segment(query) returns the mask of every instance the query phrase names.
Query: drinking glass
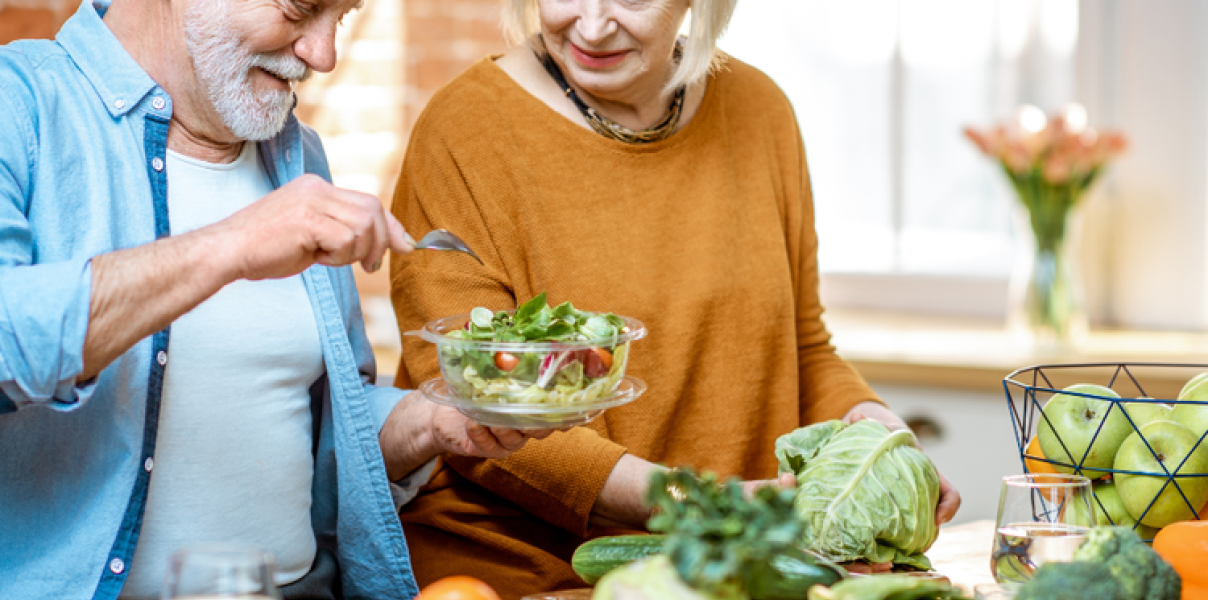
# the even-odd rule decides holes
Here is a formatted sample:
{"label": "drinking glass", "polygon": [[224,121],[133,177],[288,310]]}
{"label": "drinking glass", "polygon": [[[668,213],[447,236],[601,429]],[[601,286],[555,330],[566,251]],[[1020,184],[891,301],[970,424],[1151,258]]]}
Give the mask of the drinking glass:
{"label": "drinking glass", "polygon": [[1092,508],[1090,480],[1078,475],[1036,473],[1004,477],[1000,499],[991,558],[991,569],[997,582],[1005,584],[1018,584],[1027,582],[1039,566],[1047,562],[1066,562],[1072,560],[1074,552],[1084,539],[1088,530],[1095,525],[1095,514]]}
{"label": "drinking glass", "polygon": [[162,600],[281,600],[281,595],[274,581],[275,561],[272,555],[258,548],[232,545],[203,545],[180,550],[172,555],[162,596]]}

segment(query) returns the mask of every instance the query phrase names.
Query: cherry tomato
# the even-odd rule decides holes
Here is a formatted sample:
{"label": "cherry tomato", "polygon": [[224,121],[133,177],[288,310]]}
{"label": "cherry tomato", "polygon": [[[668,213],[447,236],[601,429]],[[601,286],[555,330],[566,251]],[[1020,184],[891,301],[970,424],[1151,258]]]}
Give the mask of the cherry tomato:
{"label": "cherry tomato", "polygon": [[487,584],[477,579],[467,576],[450,576],[434,582],[423,589],[416,600],[500,600],[498,594]]}
{"label": "cherry tomato", "polygon": [[606,369],[611,370],[613,363],[613,355],[607,348],[599,347],[593,347],[591,350],[598,355]]}
{"label": "cherry tomato", "polygon": [[520,361],[517,357],[512,354],[505,352],[496,352],[494,358],[495,365],[500,371],[509,372],[516,368]]}
{"label": "cherry tomato", "polygon": [[589,348],[579,352],[578,358],[583,364],[584,370],[584,374],[592,378],[598,378],[607,375],[610,370],[612,362],[612,356],[607,349],[599,348]]}

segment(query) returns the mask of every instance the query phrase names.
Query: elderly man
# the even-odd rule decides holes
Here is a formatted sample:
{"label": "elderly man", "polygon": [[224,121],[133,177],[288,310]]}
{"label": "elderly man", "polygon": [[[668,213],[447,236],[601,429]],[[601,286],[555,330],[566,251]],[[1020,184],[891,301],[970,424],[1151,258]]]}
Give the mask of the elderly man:
{"label": "elderly man", "polygon": [[157,598],[171,552],[201,542],[234,542],[261,546],[277,556],[277,580],[287,598],[410,598],[417,593],[395,509],[424,481],[441,451],[500,458],[522,446],[527,436],[513,430],[489,430],[413,394],[373,386],[374,370],[349,263],[376,271],[386,250],[411,251],[411,239],[374,197],[332,187],[319,139],[292,117],[294,82],[335,67],[334,30],[357,0],[118,0],[110,6],[85,2],[53,41],[19,42],[0,48],[0,599]]}

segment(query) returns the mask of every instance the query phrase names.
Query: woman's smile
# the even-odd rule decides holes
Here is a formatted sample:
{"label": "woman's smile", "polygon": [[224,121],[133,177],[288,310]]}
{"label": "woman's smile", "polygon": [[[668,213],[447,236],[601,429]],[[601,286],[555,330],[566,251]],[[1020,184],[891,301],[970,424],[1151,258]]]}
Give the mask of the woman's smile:
{"label": "woman's smile", "polygon": [[568,43],[572,50],[572,54],[577,62],[583,67],[591,69],[605,69],[616,65],[622,62],[628,54],[629,50],[624,50],[609,52],[598,52],[585,50],[573,43]]}

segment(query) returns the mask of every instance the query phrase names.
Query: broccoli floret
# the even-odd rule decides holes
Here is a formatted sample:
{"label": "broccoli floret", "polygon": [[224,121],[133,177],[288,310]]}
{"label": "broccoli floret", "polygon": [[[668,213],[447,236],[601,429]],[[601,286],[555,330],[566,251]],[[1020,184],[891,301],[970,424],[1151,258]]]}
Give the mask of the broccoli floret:
{"label": "broccoli floret", "polygon": [[1037,570],[1032,578],[1018,593],[1015,600],[1130,600],[1125,591],[1114,579],[1107,564],[1094,562],[1070,562],[1068,563],[1046,563]]}
{"label": "broccoli floret", "polygon": [[1129,527],[1096,527],[1089,532],[1086,539],[1074,554],[1074,562],[1044,564],[1036,572],[1034,577],[1019,593],[1016,600],[1180,600],[1181,582],[1176,572]]}
{"label": "broccoli floret", "polygon": [[1120,526],[1094,528],[1089,532],[1085,541],[1075,553],[1074,560],[1105,564],[1108,568],[1112,577],[1124,591],[1127,600],[1179,600],[1181,593],[1181,581],[1174,569],[1140,539],[1132,528]]}

